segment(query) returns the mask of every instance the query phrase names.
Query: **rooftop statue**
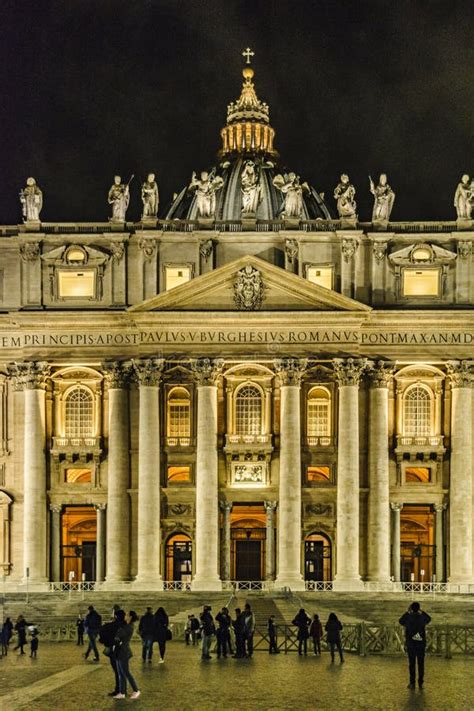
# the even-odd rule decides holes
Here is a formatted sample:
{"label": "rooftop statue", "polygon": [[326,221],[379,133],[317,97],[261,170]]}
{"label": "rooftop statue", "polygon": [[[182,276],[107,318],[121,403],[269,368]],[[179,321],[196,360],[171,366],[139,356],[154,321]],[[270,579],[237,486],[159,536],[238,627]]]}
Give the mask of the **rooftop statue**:
{"label": "rooftop statue", "polygon": [[22,205],[22,211],[24,222],[38,222],[40,219],[40,214],[43,204],[43,193],[36,183],[36,181],[33,177],[29,177],[26,182],[26,187],[20,191],[20,201]]}
{"label": "rooftop statue", "polygon": [[253,215],[257,212],[258,206],[261,200],[261,187],[259,181],[259,174],[253,161],[247,160],[244,165],[244,168],[241,175],[242,207],[242,214]]}
{"label": "rooftop statue", "polygon": [[284,194],[284,204],[281,216],[285,218],[302,218],[304,213],[303,192],[305,190],[309,192],[309,187],[307,183],[300,184],[300,177],[291,171],[288,175],[284,176],[280,174],[276,175],[272,182],[274,186]]}
{"label": "rooftop statue", "polygon": [[196,191],[196,204],[198,217],[209,218],[215,217],[216,207],[216,192],[222,188],[224,181],[220,176],[215,176],[214,171],[209,174],[204,170],[197,179],[195,171],[188,189]]}
{"label": "rooftop statue", "polygon": [[141,198],[143,203],[142,220],[153,219],[157,217],[159,202],[159,193],[158,186],[155,180],[155,173],[149,173],[146,181],[142,184],[141,193]]}
{"label": "rooftop statue", "polygon": [[117,175],[114,178],[114,183],[111,187],[108,194],[108,202],[112,207],[112,217],[109,219],[113,222],[125,222],[126,212],[129,204],[130,198],[129,186],[134,176],[132,175],[129,182],[126,184],[121,183],[121,176]]}
{"label": "rooftop statue", "polygon": [[340,182],[334,190],[334,197],[337,202],[337,210],[340,218],[357,219],[356,209],[357,205],[354,198],[356,192],[354,187],[351,183],[347,174],[341,174]]}
{"label": "rooftop statue", "polygon": [[474,202],[474,180],[470,181],[469,175],[465,174],[462,177],[460,182],[457,187],[454,198],[454,205],[457,211],[457,218],[461,220],[471,220],[472,209]]}
{"label": "rooftop statue", "polygon": [[376,187],[371,177],[369,175],[370,187],[370,191],[375,197],[372,214],[372,222],[379,221],[389,221],[395,198],[395,194],[387,181],[387,175],[383,172],[379,178],[379,182]]}

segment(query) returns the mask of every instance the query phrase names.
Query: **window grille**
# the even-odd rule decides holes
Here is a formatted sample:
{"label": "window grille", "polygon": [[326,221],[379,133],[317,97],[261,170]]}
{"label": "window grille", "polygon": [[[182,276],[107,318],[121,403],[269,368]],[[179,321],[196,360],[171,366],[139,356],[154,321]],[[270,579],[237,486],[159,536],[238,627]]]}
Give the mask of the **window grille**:
{"label": "window grille", "polygon": [[183,388],[175,388],[169,393],[168,400],[168,438],[189,438],[191,433],[190,412],[190,397],[188,391]]}
{"label": "window grille", "polygon": [[262,397],[258,388],[251,385],[245,385],[239,389],[236,395],[235,406],[235,411],[236,415],[235,422],[235,433],[242,435],[258,435],[262,433]]}
{"label": "window grille", "polygon": [[307,403],[307,437],[327,437],[331,435],[330,410],[330,397],[328,392],[321,388],[315,388],[309,392]]}
{"label": "window grille", "polygon": [[84,438],[94,436],[94,423],[93,400],[92,394],[86,388],[78,387],[72,390],[67,396],[65,406],[65,433],[67,438]]}
{"label": "window grille", "polygon": [[407,390],[404,399],[404,435],[411,437],[428,437],[431,433],[431,409],[432,401],[429,391],[425,388],[419,385],[415,385]]}

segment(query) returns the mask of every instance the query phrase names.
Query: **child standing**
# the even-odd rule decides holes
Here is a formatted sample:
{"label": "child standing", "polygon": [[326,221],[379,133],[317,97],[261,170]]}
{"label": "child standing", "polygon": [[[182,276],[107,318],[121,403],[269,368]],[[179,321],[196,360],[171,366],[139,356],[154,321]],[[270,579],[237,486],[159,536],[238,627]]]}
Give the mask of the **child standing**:
{"label": "child standing", "polygon": [[312,639],[313,643],[314,654],[318,654],[321,655],[321,640],[323,632],[321,623],[318,614],[314,614],[311,624],[309,632]]}
{"label": "child standing", "polygon": [[37,656],[37,652],[39,644],[38,637],[38,632],[37,628],[33,627],[31,628],[30,629],[31,638],[30,647],[30,657],[32,658],[36,658]]}
{"label": "child standing", "polygon": [[269,654],[273,653],[278,654],[280,650],[278,649],[277,644],[277,629],[275,623],[275,616],[271,615],[268,620],[269,647]]}
{"label": "child standing", "polygon": [[80,646],[84,645],[84,622],[83,618],[81,614],[79,614],[76,622],[77,634],[77,646]]}

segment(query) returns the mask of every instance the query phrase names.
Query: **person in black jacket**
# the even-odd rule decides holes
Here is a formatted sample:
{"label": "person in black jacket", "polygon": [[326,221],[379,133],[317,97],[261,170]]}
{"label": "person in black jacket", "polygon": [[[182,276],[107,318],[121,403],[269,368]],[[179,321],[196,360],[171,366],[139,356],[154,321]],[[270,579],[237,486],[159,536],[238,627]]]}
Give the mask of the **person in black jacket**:
{"label": "person in black jacket", "polygon": [[298,654],[302,655],[304,648],[304,655],[307,656],[307,642],[309,635],[309,627],[311,620],[302,607],[292,622],[293,625],[297,626],[298,630],[297,636],[298,642]]}
{"label": "person in black jacket", "polygon": [[271,614],[268,620],[269,647],[269,654],[273,653],[278,654],[280,651],[277,645],[277,628],[275,622],[275,616]]}
{"label": "person in black jacket", "polygon": [[156,612],[154,618],[154,632],[155,638],[158,643],[160,658],[159,663],[164,663],[164,660],[166,648],[166,643],[169,633],[169,618],[163,607],[159,607]]}
{"label": "person in black jacket", "polygon": [[218,624],[218,627],[216,632],[217,644],[217,657],[220,658],[221,654],[225,659],[227,656],[227,651],[232,654],[230,635],[230,629],[232,621],[227,607],[223,607],[219,613],[217,614],[215,619]]}
{"label": "person in black jacket", "polygon": [[120,688],[118,672],[116,661],[112,652],[115,636],[120,625],[119,621],[116,616],[118,612],[124,613],[123,611],[117,610],[114,615],[114,619],[110,622],[103,625],[100,630],[99,640],[104,646],[104,655],[108,657],[115,676],[115,683],[114,690],[107,695],[114,696],[119,693]]}
{"label": "person in black jacket", "polygon": [[94,662],[99,662],[99,655],[96,644],[96,639],[102,625],[102,619],[100,614],[96,611],[92,605],[90,605],[84,623],[85,628],[89,641],[88,647],[84,656],[87,661],[90,652],[94,652]]}
{"label": "person in black jacket", "polygon": [[211,641],[215,631],[215,627],[213,617],[211,613],[211,607],[206,605],[205,605],[200,616],[200,621],[202,638],[201,649],[201,659],[206,660],[211,660],[210,649]]}
{"label": "person in black jacket", "polygon": [[343,628],[335,613],[330,613],[328,620],[325,626],[326,636],[330,649],[332,663],[334,662],[335,648],[339,651],[340,661],[342,664],[344,661],[340,633]]}
{"label": "person in black jacket", "polygon": [[235,608],[235,620],[232,621],[232,625],[234,630],[236,647],[234,658],[242,658],[246,656],[245,651],[245,623],[244,616],[240,608]]}
{"label": "person in black jacket", "polygon": [[155,622],[151,606],[146,608],[146,613],[141,617],[139,625],[139,633],[142,640],[142,661],[151,663],[153,654],[153,644],[155,640]]}
{"label": "person in black jacket", "polygon": [[17,646],[15,647],[13,651],[20,649],[20,654],[23,655],[25,654],[23,647],[27,644],[26,633],[26,628],[31,624],[25,621],[24,616],[20,614],[14,627],[15,631],[17,632],[18,638]]}
{"label": "person in black jacket", "polygon": [[420,690],[423,686],[424,680],[424,663],[426,643],[426,635],[425,628],[431,621],[431,617],[425,612],[421,610],[419,602],[413,602],[406,613],[399,619],[399,624],[405,627],[405,633],[406,647],[409,663],[409,681],[408,688],[415,689],[416,673],[416,664],[418,661],[418,683]]}
{"label": "person in black jacket", "polygon": [[127,616],[122,610],[116,611],[116,617],[119,624],[114,640],[112,651],[117,666],[119,681],[119,692],[113,697],[116,699],[122,699],[126,698],[126,693],[127,681],[131,685],[133,692],[130,697],[132,699],[137,699],[141,693],[135,680],[129,668],[129,661],[133,654],[130,648],[130,641],[133,635],[134,627],[134,623],[139,619],[134,611],[130,611]]}
{"label": "person in black jacket", "polygon": [[83,618],[81,614],[79,614],[77,620],[76,619],[77,639],[77,646],[83,646],[84,644],[84,622]]}

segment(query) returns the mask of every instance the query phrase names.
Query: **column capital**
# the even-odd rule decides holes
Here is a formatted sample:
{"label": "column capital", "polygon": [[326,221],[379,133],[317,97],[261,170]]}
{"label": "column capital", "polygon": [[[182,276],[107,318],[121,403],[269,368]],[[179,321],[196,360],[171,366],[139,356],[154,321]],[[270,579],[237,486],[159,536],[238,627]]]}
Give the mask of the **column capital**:
{"label": "column capital", "polygon": [[473,361],[454,361],[447,361],[446,365],[449,376],[451,380],[451,388],[469,388],[474,386],[474,372],[472,368],[473,364]]}
{"label": "column capital", "polygon": [[390,507],[393,511],[398,512],[400,512],[403,508],[403,503],[397,502],[390,502]]}
{"label": "column capital", "polygon": [[27,362],[16,362],[8,364],[8,372],[13,382],[14,389],[18,390],[43,389],[46,384],[45,380],[49,373],[50,369],[49,363],[41,361],[31,361]]}
{"label": "column capital", "polygon": [[335,358],[333,361],[334,372],[339,386],[348,386],[359,385],[360,379],[368,364],[368,360],[365,358],[358,359],[352,358]]}
{"label": "column capital", "polygon": [[165,364],[165,358],[148,358],[150,359],[133,360],[132,365],[135,376],[140,386],[158,386],[160,382]]}
{"label": "column capital", "polygon": [[230,511],[231,513],[233,507],[233,503],[223,500],[222,499],[219,503],[220,510],[225,514],[230,514]]}
{"label": "column capital", "polygon": [[217,385],[217,381],[224,365],[224,359],[220,358],[215,359],[205,358],[199,358],[191,360],[191,369],[198,386],[213,386]]}
{"label": "column capital", "polygon": [[49,504],[49,508],[52,513],[61,513],[62,511],[63,506],[60,504]]}
{"label": "column capital", "polygon": [[104,501],[104,503],[98,503],[94,504],[94,509],[95,507],[96,511],[105,511],[107,507],[107,505]]}
{"label": "column capital", "polygon": [[389,385],[393,377],[395,370],[395,365],[386,361],[380,360],[376,362],[372,361],[368,361],[367,366],[371,387],[376,388],[388,388]]}
{"label": "column capital", "polygon": [[279,376],[281,385],[288,386],[299,386],[302,378],[307,367],[308,362],[308,358],[295,358],[285,357],[287,358],[275,359],[273,363],[275,370]]}
{"label": "column capital", "polygon": [[443,503],[439,504],[435,504],[434,503],[433,508],[436,514],[440,514],[447,509],[447,503]]}
{"label": "column capital", "polygon": [[277,501],[264,501],[264,505],[265,511],[268,515],[273,515],[277,507],[278,503]]}
{"label": "column capital", "polygon": [[105,381],[108,389],[122,389],[128,386],[131,373],[131,364],[119,361],[108,361],[103,364],[103,368],[105,372]]}

